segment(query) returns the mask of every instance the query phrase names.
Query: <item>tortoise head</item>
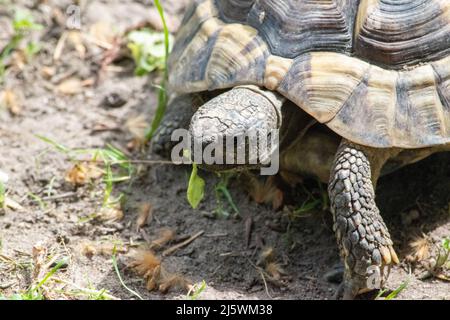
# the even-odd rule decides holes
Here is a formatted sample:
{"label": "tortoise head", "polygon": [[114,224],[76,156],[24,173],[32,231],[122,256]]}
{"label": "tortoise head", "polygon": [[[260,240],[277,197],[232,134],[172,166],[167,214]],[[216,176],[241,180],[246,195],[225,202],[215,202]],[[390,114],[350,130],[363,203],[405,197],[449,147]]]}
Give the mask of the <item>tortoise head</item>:
{"label": "tortoise head", "polygon": [[257,168],[278,160],[278,130],[281,125],[281,109],[284,99],[270,91],[264,91],[254,86],[239,86],[212,99],[198,109],[192,118],[190,124],[191,148],[193,161],[208,169],[216,171],[224,171]]}

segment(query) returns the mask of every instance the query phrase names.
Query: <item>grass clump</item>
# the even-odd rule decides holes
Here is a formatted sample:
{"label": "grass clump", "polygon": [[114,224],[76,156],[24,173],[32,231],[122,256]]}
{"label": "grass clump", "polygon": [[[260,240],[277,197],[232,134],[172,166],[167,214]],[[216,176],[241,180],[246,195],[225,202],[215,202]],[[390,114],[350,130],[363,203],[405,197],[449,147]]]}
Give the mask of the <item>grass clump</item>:
{"label": "grass clump", "polygon": [[0,51],[0,79],[1,83],[7,68],[7,60],[15,50],[19,50],[22,46],[22,50],[27,60],[29,60],[40,50],[40,46],[37,42],[29,41],[23,43],[29,33],[33,31],[38,31],[43,29],[43,26],[35,22],[34,18],[31,13],[25,10],[16,10],[12,22],[13,34],[7,45]]}
{"label": "grass clump", "polygon": [[[71,149],[47,137],[39,136],[35,137],[50,145],[57,151],[67,156],[70,162],[74,163],[73,167],[66,176],[66,180],[76,186],[83,185],[89,182],[93,179],[97,179],[103,177],[104,186],[102,209],[116,209],[120,208],[126,198],[122,192],[116,197],[113,196],[114,185],[131,180],[135,170],[134,166],[125,154],[117,148],[109,144],[104,148],[86,148],[88,149],[79,148]],[[34,195],[29,195],[40,204],[42,203]],[[97,216],[92,215],[88,220]],[[82,155],[86,158],[81,159]]]}
{"label": "grass clump", "polygon": [[46,300],[43,291],[43,287],[51,278],[56,272],[66,264],[66,260],[60,260],[44,277],[44,278],[35,285],[32,285],[29,289],[22,293],[14,294],[10,296],[4,296],[0,295],[0,300]]}

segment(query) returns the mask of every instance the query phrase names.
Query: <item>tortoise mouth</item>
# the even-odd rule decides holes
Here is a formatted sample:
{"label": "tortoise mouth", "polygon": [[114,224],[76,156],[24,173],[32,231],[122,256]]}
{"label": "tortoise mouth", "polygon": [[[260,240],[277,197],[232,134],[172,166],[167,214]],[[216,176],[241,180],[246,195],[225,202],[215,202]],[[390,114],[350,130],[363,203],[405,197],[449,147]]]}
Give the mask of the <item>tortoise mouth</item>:
{"label": "tortoise mouth", "polygon": [[257,169],[278,160],[278,152],[279,142],[278,133],[267,132],[265,131],[252,130],[247,132],[242,132],[237,135],[227,135],[213,134],[199,135],[199,131],[195,131],[191,138],[191,150],[190,154],[191,160],[209,171],[237,171],[251,169]]}

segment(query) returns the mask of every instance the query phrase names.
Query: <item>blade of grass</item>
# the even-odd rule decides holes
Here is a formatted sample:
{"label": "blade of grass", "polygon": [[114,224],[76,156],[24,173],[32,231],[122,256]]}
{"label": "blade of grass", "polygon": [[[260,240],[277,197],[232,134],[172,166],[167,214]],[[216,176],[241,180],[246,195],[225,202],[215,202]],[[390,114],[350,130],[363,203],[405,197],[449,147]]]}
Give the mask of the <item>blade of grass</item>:
{"label": "blade of grass", "polygon": [[56,266],[51,269],[46,275],[38,284],[34,289],[34,291],[35,291],[39,290],[41,286],[45,284],[50,278],[51,277],[65,264],[68,262],[63,259],[59,261]]}
{"label": "blade of grass", "polygon": [[112,179],[113,179],[111,166],[110,166],[108,162],[106,165],[106,172],[104,180],[106,185],[104,193],[103,206],[104,207],[107,205],[111,196],[113,188],[113,183]]}
{"label": "blade of grass", "polygon": [[120,270],[119,272],[116,256],[116,248],[114,247],[112,258],[112,263],[118,278],[122,286],[129,292],[133,295],[140,299],[140,300],[144,300],[137,292],[129,288],[124,282],[120,274]]}
{"label": "blade of grass", "polygon": [[226,185],[220,185],[216,187],[218,192],[222,193],[222,194],[225,198],[235,213],[235,214],[239,215],[240,213],[240,212],[233,200],[233,199]]}
{"label": "blade of grass", "polygon": [[71,153],[70,152],[71,150],[63,145],[56,142],[44,136],[39,135],[35,135],[35,137],[36,137],[44,142],[45,142],[51,145],[57,149],[59,151],[65,154]]}
{"label": "blade of grass", "polygon": [[409,282],[410,281],[405,281],[396,289],[388,295],[385,299],[386,300],[392,300],[394,299],[408,286]]}
{"label": "blade of grass", "polygon": [[42,200],[42,198],[37,195],[34,194],[30,192],[29,191],[28,196],[32,198],[32,200],[39,204],[38,205],[42,209],[40,210],[45,210],[47,208],[47,204]]}
{"label": "blade of grass", "polygon": [[193,287],[187,295],[187,297],[191,300],[197,300],[201,294],[206,288],[206,284],[205,280],[201,280],[203,281],[199,284],[194,285]]}
{"label": "blade of grass", "polygon": [[146,142],[150,141],[160,124],[165,113],[167,102],[167,93],[165,87],[168,77],[168,67],[169,45],[169,32],[165,18],[164,11],[159,0],[154,0],[154,3],[160,15],[163,24],[165,44],[165,64],[164,77],[162,85],[159,90],[158,99],[158,104],[155,115],[152,122],[151,126],[146,136]]}

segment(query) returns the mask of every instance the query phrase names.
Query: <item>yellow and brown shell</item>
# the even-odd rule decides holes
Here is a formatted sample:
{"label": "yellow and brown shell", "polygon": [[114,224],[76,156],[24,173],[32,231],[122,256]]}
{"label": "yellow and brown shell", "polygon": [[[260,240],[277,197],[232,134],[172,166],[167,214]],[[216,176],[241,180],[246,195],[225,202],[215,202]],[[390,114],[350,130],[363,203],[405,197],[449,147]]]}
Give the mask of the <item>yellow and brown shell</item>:
{"label": "yellow and brown shell", "polygon": [[450,0],[194,0],[186,15],[169,61],[170,89],[178,93],[186,93],[228,88],[243,84],[255,84],[278,92],[295,103],[313,117],[347,139],[367,146],[380,147],[420,148],[450,143]]}

